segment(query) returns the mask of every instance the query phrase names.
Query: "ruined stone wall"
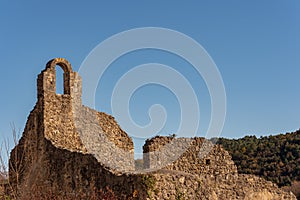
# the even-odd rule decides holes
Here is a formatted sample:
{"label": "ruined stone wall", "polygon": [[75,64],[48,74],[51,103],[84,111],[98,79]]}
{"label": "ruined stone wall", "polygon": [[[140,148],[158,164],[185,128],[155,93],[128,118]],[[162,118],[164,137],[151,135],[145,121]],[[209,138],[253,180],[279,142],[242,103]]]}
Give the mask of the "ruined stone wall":
{"label": "ruined stone wall", "polygon": [[[69,63],[63,59],[55,59],[48,62],[46,69],[42,71],[37,80],[38,96],[37,102],[33,110],[29,116],[22,136],[18,145],[11,151],[9,173],[10,181],[15,189],[32,187],[52,182],[51,187],[60,183],[61,179],[50,178],[63,173],[65,177],[70,177],[74,176],[73,171],[68,169],[64,171],[56,167],[61,165],[58,161],[60,156],[51,156],[61,149],[68,151],[61,155],[67,158],[63,161],[67,163],[79,161],[72,159],[68,162],[69,153],[74,152],[86,154],[91,156],[108,169],[107,167],[116,166],[115,170],[125,171],[134,170],[134,166],[133,143],[130,137],[123,131],[112,117],[104,113],[100,113],[81,104],[81,79],[76,72],[73,72]],[[64,94],[56,94],[56,64],[64,69]],[[76,169],[76,163],[73,163],[73,169]],[[59,189],[67,189],[67,187],[62,187]],[[52,144],[53,148],[49,148]],[[87,162],[82,162],[88,165]],[[111,166],[105,166],[106,164]]]}
{"label": "ruined stone wall", "polygon": [[13,150],[10,157],[10,166],[9,173],[10,185],[14,189],[13,194],[17,193],[20,199],[26,199],[33,192],[38,192],[47,196],[50,192],[55,194],[57,198],[68,196],[74,197],[77,194],[85,194],[87,199],[91,198],[94,192],[100,189],[105,189],[107,185],[121,199],[137,195],[137,190],[141,197],[145,196],[143,185],[141,185],[140,177],[121,174],[100,163],[93,154],[71,151],[65,148],[60,148],[54,143],[43,136],[43,114],[38,107],[36,107],[30,114],[23,134],[19,143]]}
{"label": "ruined stone wall", "polygon": [[126,132],[122,130],[118,124],[115,120],[114,117],[103,112],[98,112],[97,115],[98,120],[100,125],[103,130],[104,133],[106,134],[110,141],[112,141],[117,147],[133,153],[134,151],[133,141],[128,136]]}
{"label": "ruined stone wall", "polygon": [[[10,184],[20,199],[37,191],[46,193],[45,200],[49,191],[58,199],[68,196],[76,197],[79,193],[87,195],[84,199],[90,199],[94,190],[103,189],[107,186],[111,189],[119,199],[242,199],[264,198],[269,199],[296,199],[293,195],[281,191],[273,184],[262,179],[248,175],[238,175],[236,168],[229,154],[219,146],[215,146],[201,138],[179,138],[158,136],[148,140],[144,146],[144,158],[145,168],[158,169],[151,172],[134,172],[133,141],[120,127],[112,116],[94,110],[81,104],[81,78],[77,73],[72,71],[71,65],[65,59],[54,59],[47,64],[46,68],[38,77],[38,101],[28,118],[23,134],[18,145],[11,151],[9,170],[9,180]],[[55,68],[56,64],[64,69],[64,94],[56,94],[56,81]]]}
{"label": "ruined stone wall", "polygon": [[[121,134],[115,139],[120,139],[124,133],[119,127],[116,122],[108,115],[101,118],[109,122],[107,127],[102,127],[99,123],[99,113],[93,109],[83,106],[76,110],[75,121],[77,130],[86,148],[88,153],[92,154],[99,162],[115,171],[121,172],[125,172],[134,171],[135,167],[134,160],[133,143],[131,139],[126,134],[123,140],[114,140],[114,134],[119,133]],[[108,126],[110,125],[116,125],[118,126]],[[109,132],[112,131],[113,133]]]}
{"label": "ruined stone wall", "polygon": [[[228,176],[237,174],[237,169],[228,152],[226,151],[218,145],[214,145],[210,142],[202,138],[191,138],[193,139],[157,136],[157,137],[147,140],[144,146],[144,160],[145,168],[156,168],[157,166],[161,166],[160,164],[169,160],[169,162],[174,153],[181,153],[175,161],[163,164],[163,168],[166,169],[175,170],[195,174],[203,174],[217,176]],[[168,145],[170,145],[170,148],[162,149]],[[183,146],[186,149],[182,150]]]}
{"label": "ruined stone wall", "polygon": [[229,181],[224,179],[222,182],[209,179],[203,175],[196,175],[188,173],[183,173],[179,171],[161,170],[158,172],[151,174],[148,182],[150,183],[147,193],[148,195],[148,199],[170,199],[175,200],[179,199],[184,200],[194,199],[213,200],[233,200],[238,199],[251,200],[255,199],[276,200],[289,200],[293,199],[296,200],[296,197],[291,193],[282,191],[273,183],[252,175],[242,175],[236,176]]}
{"label": "ruined stone wall", "polygon": [[17,146],[12,150],[10,154],[9,165],[9,178],[10,184],[16,191],[24,186],[25,181],[29,180],[30,173],[33,167],[39,165],[39,161],[43,155],[41,152],[43,148],[44,149],[42,141],[43,139],[43,114],[39,110],[38,105],[36,105],[32,112],[31,112],[29,116],[22,136]]}
{"label": "ruined stone wall", "polygon": [[[228,152],[218,145],[214,145],[203,138],[177,138],[171,137],[158,136],[147,140],[143,148],[144,152],[145,169],[150,168],[154,169],[158,167],[164,168],[152,174],[153,183],[148,193],[151,199],[209,199],[213,200],[242,199],[296,199],[294,195],[283,191],[274,184],[261,178],[250,175],[239,175],[237,169]],[[185,151],[180,155],[178,159],[172,162],[171,158],[176,153],[181,152],[184,147]],[[170,162],[168,164],[166,160]]]}
{"label": "ruined stone wall", "polygon": [[[37,192],[44,195],[46,197],[50,194],[55,194],[56,199],[63,199],[67,197],[76,198],[76,194],[87,199],[92,199],[96,191],[109,187],[118,198],[119,199],[126,199],[130,198],[135,199],[146,199],[147,195],[145,191],[145,186],[142,181],[142,176],[133,174],[118,173],[98,162],[98,161],[92,154],[85,154],[78,152],[72,152],[68,150],[55,147],[50,140],[44,139],[43,143],[44,149],[39,153],[40,157],[33,163],[26,163],[27,168],[22,179],[18,180],[14,186],[15,190],[18,194],[18,199],[26,199],[33,196],[31,192]],[[11,173],[15,178],[15,174]]]}
{"label": "ruined stone wall", "polygon": [[[52,60],[47,64],[46,68],[38,77],[38,101],[41,105],[41,112],[43,112],[44,130],[44,137],[49,140],[58,147],[68,149],[72,151],[87,152],[83,145],[77,132],[73,119],[73,101],[81,101],[81,98],[72,98],[72,96],[75,97],[81,96],[81,90],[76,86],[81,85],[81,81],[78,77],[77,73],[72,71],[70,64],[66,61],[62,59],[58,59],[56,60]],[[61,65],[64,71],[64,94],[56,94],[56,65]]]}
{"label": "ruined stone wall", "polygon": [[[237,168],[231,158],[228,152],[224,150],[220,145],[214,145],[208,141],[203,138],[194,138],[190,146],[184,154],[177,160],[170,165],[166,167],[168,169],[182,171],[189,173],[197,174],[201,174],[212,175],[215,177],[221,176],[224,177],[237,174]],[[204,152],[208,149],[205,148],[211,148],[209,152]]]}
{"label": "ruined stone wall", "polygon": [[118,173],[105,166],[96,159],[93,155],[74,152],[70,152],[67,150],[57,148],[47,141],[46,147],[45,164],[53,167],[48,169],[44,172],[43,176],[47,177],[48,183],[50,183],[50,188],[58,194],[62,192],[72,194],[85,194],[89,195],[93,191],[105,188],[108,186],[121,199],[127,199],[130,197],[136,197],[138,192],[141,199],[147,194],[143,191],[144,186],[141,184],[140,177],[132,174],[124,174]]}
{"label": "ruined stone wall", "polygon": [[[125,171],[134,170],[134,164],[133,143],[131,138],[123,131],[112,117],[106,114],[98,112],[81,104],[82,86],[82,82],[81,78],[77,73],[72,71],[70,63],[63,59],[55,59],[48,62],[45,70],[38,76],[38,101],[42,106],[41,112],[43,112],[44,132],[44,137],[49,140],[57,147],[73,151],[93,154],[101,163],[109,165],[109,167],[115,166],[116,170]],[[64,72],[64,94],[56,94],[56,65],[62,66]]]}

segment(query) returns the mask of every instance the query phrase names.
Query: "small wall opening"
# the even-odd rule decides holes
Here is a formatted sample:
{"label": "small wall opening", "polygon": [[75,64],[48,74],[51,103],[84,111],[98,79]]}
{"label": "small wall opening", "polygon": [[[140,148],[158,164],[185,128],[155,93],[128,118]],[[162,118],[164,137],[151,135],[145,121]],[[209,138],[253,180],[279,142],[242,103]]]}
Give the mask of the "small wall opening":
{"label": "small wall opening", "polygon": [[206,159],[205,161],[206,165],[210,165],[210,159]]}
{"label": "small wall opening", "polygon": [[56,65],[56,94],[64,94],[64,72],[62,68],[58,65]]}

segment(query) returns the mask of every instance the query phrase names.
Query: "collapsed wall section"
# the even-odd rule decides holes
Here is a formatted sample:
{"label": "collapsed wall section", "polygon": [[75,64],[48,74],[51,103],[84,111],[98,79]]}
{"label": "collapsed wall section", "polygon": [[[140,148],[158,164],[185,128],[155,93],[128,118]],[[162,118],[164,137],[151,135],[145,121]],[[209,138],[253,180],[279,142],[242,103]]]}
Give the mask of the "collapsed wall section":
{"label": "collapsed wall section", "polygon": [[[180,171],[193,174],[204,174],[208,176],[233,176],[237,174],[237,169],[228,152],[226,151],[218,145],[215,145],[208,141],[203,138],[199,138],[197,137],[189,139],[187,138],[178,138],[170,137],[158,136],[151,139],[147,140],[143,148],[144,154],[144,168],[150,168],[154,169],[159,167],[163,167],[165,169]],[[170,159],[171,156],[178,158],[173,160]],[[165,161],[171,161],[168,163]]]}
{"label": "collapsed wall section", "polygon": [[[58,184],[62,180],[53,178],[62,173],[59,168],[53,165],[54,161],[58,159],[58,156],[52,158],[52,154],[62,149],[68,152],[75,152],[92,156],[109,171],[115,172],[102,162],[104,157],[108,161],[113,158],[120,158],[111,162],[112,166],[120,166],[117,170],[125,171],[134,170],[134,166],[133,143],[130,137],[122,130],[111,116],[96,111],[81,104],[81,96],[82,92],[81,77],[75,72],[73,72],[70,63],[64,59],[60,58],[56,58],[48,62],[45,69],[38,75],[37,82],[37,102],[33,110],[29,116],[23,133],[18,145],[12,150],[10,158],[9,176],[12,187],[16,190],[19,188],[26,188],[32,185],[42,185],[46,182],[52,182],[52,185]],[[93,119],[98,128],[90,132],[83,132],[78,130],[78,121],[82,121],[84,126],[88,127],[91,125],[82,119],[81,112],[93,113]],[[56,67],[58,66],[64,70],[64,94],[56,94]],[[95,148],[89,148],[92,142]],[[106,143],[98,138],[105,138]],[[117,150],[111,151],[112,147]],[[73,163],[74,167],[77,164]]]}
{"label": "collapsed wall section", "polygon": [[[162,168],[152,173],[151,177],[150,186],[147,193],[151,199],[207,199],[216,200],[239,199],[296,199],[292,193],[285,192],[272,183],[261,178],[251,175],[244,175],[238,174],[237,169],[228,152],[224,150],[221,146],[212,143],[202,138],[180,138],[160,136],[155,137],[147,140],[143,148],[144,152],[144,164],[145,169],[155,169]],[[174,153],[183,152],[180,156],[174,156]],[[174,162],[170,157],[179,157]]]}
{"label": "collapsed wall section", "polygon": [[[87,152],[92,154],[98,161],[112,170],[118,172],[127,172],[135,170],[134,159],[133,144],[132,139],[128,137],[126,133],[122,131],[113,118],[108,115],[104,115],[88,107],[83,106],[76,110],[75,121],[76,127],[81,139],[85,145]],[[99,124],[99,120],[103,120],[107,123],[106,126]],[[98,115],[102,115],[101,119]],[[119,137],[114,137],[116,135]]]}
{"label": "collapsed wall section", "polygon": [[149,186],[147,193],[149,199],[200,199],[219,200],[238,199],[251,200],[255,199],[276,200],[296,200],[296,197],[292,193],[284,191],[277,187],[277,185],[258,177],[251,175],[241,175],[237,176],[233,179],[223,179],[222,181],[210,179],[203,175],[198,175],[171,170],[163,170],[152,174],[146,179]]}
{"label": "collapsed wall section", "polygon": [[[237,171],[229,154],[219,146],[214,146],[210,143],[205,142],[204,138],[179,138],[158,136],[147,141],[144,147],[144,160],[146,168],[163,169],[150,173],[127,173],[134,169],[133,148],[133,143],[131,139],[119,126],[112,116],[98,112],[81,104],[81,78],[77,73],[72,71],[71,65],[64,59],[58,59],[50,60],[45,69],[38,77],[38,102],[29,116],[20,143],[12,150],[10,158],[9,179],[11,187],[20,195],[33,195],[38,192],[45,194],[45,200],[50,193],[55,194],[55,198],[72,197],[81,198],[75,195],[81,194],[86,195],[81,199],[88,199],[93,196],[94,191],[108,187],[113,190],[118,199],[199,199],[204,198],[213,199],[227,199],[231,197],[242,198],[247,197],[258,197],[262,194],[273,195],[274,199],[283,195],[290,199],[295,199],[293,195],[287,194],[256,177],[246,176],[238,176]],[[55,68],[56,64],[64,69],[64,94],[56,94],[56,76]],[[212,151],[203,150],[202,145],[211,147]],[[116,170],[112,170],[111,165],[117,166]],[[176,160],[174,155],[180,155]],[[254,192],[262,192],[258,194]]]}

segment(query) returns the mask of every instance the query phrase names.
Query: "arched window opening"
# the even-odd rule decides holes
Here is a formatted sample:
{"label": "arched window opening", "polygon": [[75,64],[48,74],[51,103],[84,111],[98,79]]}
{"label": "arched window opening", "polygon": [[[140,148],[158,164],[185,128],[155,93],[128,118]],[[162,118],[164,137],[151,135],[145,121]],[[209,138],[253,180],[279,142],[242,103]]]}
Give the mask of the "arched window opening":
{"label": "arched window opening", "polygon": [[62,68],[58,65],[56,65],[56,94],[64,94],[64,72]]}

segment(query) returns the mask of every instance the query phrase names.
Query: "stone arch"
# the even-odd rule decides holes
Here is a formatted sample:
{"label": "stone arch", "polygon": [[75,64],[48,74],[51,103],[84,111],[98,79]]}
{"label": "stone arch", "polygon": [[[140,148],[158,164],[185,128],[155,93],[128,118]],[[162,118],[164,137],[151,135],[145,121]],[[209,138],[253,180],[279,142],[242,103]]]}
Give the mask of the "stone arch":
{"label": "stone arch", "polygon": [[[57,58],[50,60],[46,65],[46,69],[51,69],[49,70],[55,72],[56,70],[56,66],[60,66],[63,70],[64,71],[63,78],[63,86],[64,94],[70,94],[70,89],[71,91],[70,84],[70,78],[71,74],[73,71],[71,65],[66,59],[62,58]],[[55,86],[56,84],[56,78],[55,80]]]}
{"label": "stone arch", "polygon": [[46,68],[50,68],[54,69],[56,66],[57,65],[61,67],[63,69],[64,73],[71,73],[73,71],[71,65],[66,59],[62,58],[56,58],[51,60],[47,63]]}

